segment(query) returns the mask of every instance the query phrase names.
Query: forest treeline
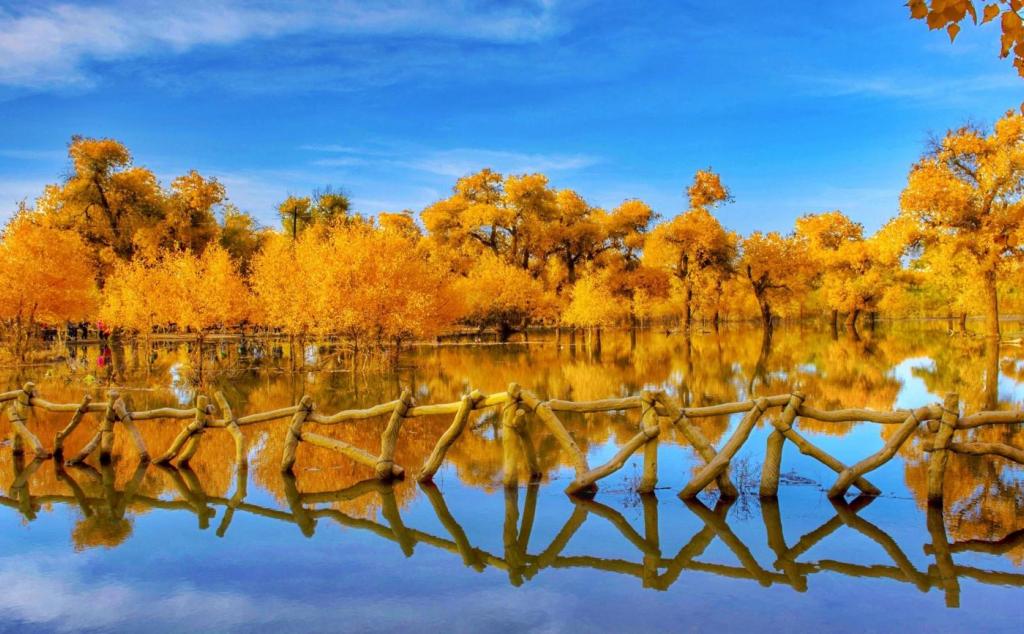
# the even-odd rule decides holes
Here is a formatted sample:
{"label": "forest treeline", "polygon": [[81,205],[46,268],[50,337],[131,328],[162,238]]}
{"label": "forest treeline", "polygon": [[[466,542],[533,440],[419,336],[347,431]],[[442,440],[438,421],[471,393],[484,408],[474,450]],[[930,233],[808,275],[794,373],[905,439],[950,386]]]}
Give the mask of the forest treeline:
{"label": "forest treeline", "polygon": [[224,185],[193,170],[164,187],[151,170],[135,164],[128,149],[116,140],[74,137],[69,145],[70,169],[62,182],[47,186],[32,206],[23,203],[4,229],[0,246],[0,314],[8,337],[22,353],[43,325],[91,319],[128,334],[146,334],[172,329],[203,335],[218,330],[273,332],[297,336],[338,336],[366,353],[395,348],[410,340],[429,338],[458,327],[496,331],[502,340],[532,325],[560,325],[578,327],[674,323],[687,330],[697,321],[717,325],[723,319],[760,319],[768,335],[777,319],[821,317],[853,327],[863,315],[957,317],[964,329],[968,315],[984,315],[984,334],[999,336],[999,311],[1020,313],[1024,307],[1024,114],[1010,111],[989,129],[966,125],[934,140],[910,169],[897,215],[873,234],[838,210],[803,215],[788,233],[756,231],[745,237],[725,228],[714,214],[733,199],[724,180],[711,169],[697,171],[685,192],[686,210],[664,218],[639,199],[628,199],[610,210],[595,206],[575,190],[554,188],[543,173],[503,175],[487,168],[457,180],[450,196],[419,211],[359,216],[341,191],[327,188],[280,203],[281,228],[261,228],[252,216],[229,203]]}

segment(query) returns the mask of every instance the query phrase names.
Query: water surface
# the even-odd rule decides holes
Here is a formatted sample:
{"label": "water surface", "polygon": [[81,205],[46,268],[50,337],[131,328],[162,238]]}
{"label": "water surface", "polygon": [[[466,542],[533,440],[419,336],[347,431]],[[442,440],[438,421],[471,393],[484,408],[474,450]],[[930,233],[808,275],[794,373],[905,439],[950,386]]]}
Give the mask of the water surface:
{"label": "water surface", "polygon": [[[649,497],[634,493],[642,461],[635,459],[605,481],[593,501],[570,498],[561,493],[573,473],[557,444],[535,421],[527,421],[545,474],[536,485],[502,486],[500,431],[489,411],[454,445],[433,487],[406,481],[388,487],[369,481],[371,471],[327,450],[300,446],[294,478],[279,474],[285,422],[249,426],[250,468],[235,469],[231,438],[221,430],[209,430],[189,470],[138,465],[126,437],[117,436],[114,464],[71,467],[18,460],[0,446],[0,574],[6,582],[0,605],[5,629],[32,630],[392,631],[400,627],[460,631],[665,631],[722,629],[955,631],[983,625],[985,631],[1020,631],[1024,624],[1024,471],[1001,458],[951,456],[944,509],[926,507],[926,458],[920,436],[870,477],[884,495],[832,503],[824,496],[834,474],[787,445],[778,502],[758,501],[756,490],[767,430],[762,422],[734,461],[734,478],[746,494],[727,504],[711,491],[686,504],[675,495],[700,463],[682,437],[669,429],[660,436],[659,489]],[[190,404],[196,392],[223,390],[237,415],[290,405],[309,393],[323,413],[388,401],[408,384],[420,403],[453,401],[470,389],[499,392],[512,380],[546,398],[595,399],[659,389],[690,406],[803,390],[814,407],[902,408],[934,402],[951,390],[960,393],[965,412],[1020,407],[1024,398],[1024,350],[948,335],[945,322],[925,324],[886,324],[860,334],[791,327],[780,330],[768,350],[757,329],[731,327],[718,333],[604,332],[599,342],[546,335],[508,346],[422,346],[407,353],[396,372],[356,372],[328,346],[307,342],[302,348],[234,341],[214,342],[199,354],[185,345],[84,346],[57,363],[4,372],[8,388],[32,378],[45,398],[68,403],[117,385],[136,409]],[[637,412],[562,417],[593,465],[606,461],[638,428]],[[879,449],[892,429],[873,424],[831,424],[800,421],[799,430],[848,465]],[[451,420],[441,417],[410,419],[403,429],[395,459],[412,472],[418,468]],[[376,452],[383,419],[316,429]],[[182,421],[139,422],[151,453],[160,453],[181,429]],[[38,413],[29,424],[48,446],[68,415]],[[705,434],[719,446],[731,434],[739,416],[699,420]],[[1021,428],[990,428],[972,431],[976,439],[1024,446]],[[66,441],[69,455],[85,444],[96,423],[88,422]]]}

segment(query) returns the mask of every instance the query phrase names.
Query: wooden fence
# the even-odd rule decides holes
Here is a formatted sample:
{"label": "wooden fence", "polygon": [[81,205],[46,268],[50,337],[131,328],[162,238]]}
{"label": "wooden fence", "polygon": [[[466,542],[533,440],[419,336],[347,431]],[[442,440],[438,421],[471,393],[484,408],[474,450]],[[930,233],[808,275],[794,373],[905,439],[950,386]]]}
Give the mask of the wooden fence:
{"label": "wooden fence", "polygon": [[[485,395],[475,390],[454,403],[416,404],[408,388],[395,400],[364,409],[325,414],[318,412],[308,394],[297,405],[236,417],[222,392],[215,393],[216,409],[205,395],[197,396],[194,408],[132,411],[116,390],[108,391],[104,403],[94,403],[88,394],[78,403],[53,403],[43,398],[31,382],[19,389],[0,394],[0,406],[7,402],[6,412],[14,432],[12,451],[20,455],[28,445],[37,458],[63,457],[63,440],[90,415],[96,419],[96,430],[82,450],[67,462],[80,463],[97,451],[100,463],[110,461],[116,431],[127,432],[142,462],[151,458],[136,423],[160,419],[190,420],[156,462],[188,465],[206,432],[225,429],[235,440],[235,461],[244,465],[248,457],[241,426],[288,419],[280,470],[291,472],[299,442],[332,450],[373,469],[379,480],[403,478],[406,469],[393,461],[397,439],[407,421],[422,416],[453,415],[452,422],[414,477],[421,482],[430,481],[442,464],[448,450],[466,430],[475,411],[500,408],[504,485],[516,485],[521,460],[533,478],[542,476],[531,437],[524,422],[528,414],[538,420],[568,456],[576,474],[565,493],[588,496],[596,491],[598,481],[620,470],[635,452],[643,451],[643,472],[637,490],[650,493],[657,484],[658,438],[663,428],[676,427],[705,463],[679,494],[689,500],[714,483],[725,499],[739,496],[730,476],[730,462],[749,438],[755,425],[763,418],[774,428],[768,437],[760,484],[760,496],[769,498],[777,496],[782,452],[787,441],[839,474],[828,492],[829,498],[841,499],[852,485],[868,496],[880,493],[864,476],[889,461],[922,425],[929,435],[928,502],[940,502],[949,452],[998,456],[1024,464],[1024,449],[1000,443],[956,442],[954,434],[986,425],[1010,425],[1024,422],[1024,411],[987,411],[961,417],[957,394],[948,394],[942,404],[927,405],[913,410],[879,411],[864,409],[820,410],[809,406],[800,392],[700,407],[682,407],[660,392],[645,391],[636,396],[590,401],[543,400],[513,382],[505,392]],[[586,413],[639,410],[638,430],[607,463],[593,468],[555,412]],[[847,466],[811,442],[796,429],[800,417],[828,423],[867,422],[897,427],[879,451]],[[330,425],[387,416],[377,453],[304,429],[306,424]],[[57,433],[49,451],[29,428],[31,408],[70,413],[69,424]],[[736,414],[745,413],[731,436],[717,450],[693,423],[695,418]]]}
{"label": "wooden fence", "polygon": [[[764,587],[783,585],[805,593],[811,577],[821,572],[910,583],[923,593],[936,588],[944,593],[947,607],[959,607],[961,578],[980,583],[1024,588],[1024,574],[957,565],[954,554],[970,551],[1001,555],[1024,544],[1024,529],[997,540],[948,541],[941,508],[929,505],[926,524],[931,541],[922,552],[935,562],[920,570],[894,538],[877,525],[857,515],[875,498],[862,494],[851,501],[832,499],[834,516],[795,541],[786,539],[778,500],[762,498],[760,507],[767,545],[776,558],[769,567],[763,566],[730,526],[726,516],[736,501],[720,497],[712,508],[697,499],[686,501],[686,507],[704,524],[676,553],[664,553],[659,531],[658,502],[654,495],[642,494],[643,528],[637,529],[616,509],[587,498],[572,496],[572,513],[548,545],[531,553],[530,542],[537,511],[538,486],[529,486],[520,512],[519,487],[506,487],[502,533],[503,553],[493,553],[476,546],[451,512],[440,490],[428,481],[419,485],[448,536],[435,535],[407,525],[403,520],[392,483],[371,479],[340,490],[301,493],[290,473],[281,474],[287,508],[281,509],[246,502],[249,470],[240,464],[231,497],[208,496],[198,476],[189,468],[141,463],[120,490],[111,464],[101,465],[98,470],[87,464],[67,467],[54,462],[57,477],[70,491],[70,495],[33,495],[28,482],[45,461],[37,459],[26,465],[19,456],[14,462],[14,479],[6,496],[0,494],[0,505],[14,509],[31,522],[40,510],[58,504],[79,507],[84,518],[99,516],[114,522],[124,519],[129,509],[193,513],[201,530],[207,530],[221,508],[216,535],[225,536],[236,514],[243,513],[296,525],[304,536],[311,537],[320,521],[329,521],[395,542],[408,558],[420,544],[458,555],[466,566],[481,572],[489,567],[506,572],[511,583],[518,586],[546,569],[587,569],[636,577],[646,589],[667,590],[688,570],[753,581]],[[640,561],[563,553],[572,538],[592,515],[611,524],[639,553]],[[806,553],[840,529],[855,531],[876,543],[891,560],[891,564],[865,564],[828,559],[801,561]],[[154,467],[163,471],[179,494],[177,500],[138,492],[146,470]],[[354,500],[376,494],[384,523],[322,505]],[[699,559],[717,537],[735,556],[740,565],[722,564]],[[77,471],[85,481],[80,483],[68,470]]]}

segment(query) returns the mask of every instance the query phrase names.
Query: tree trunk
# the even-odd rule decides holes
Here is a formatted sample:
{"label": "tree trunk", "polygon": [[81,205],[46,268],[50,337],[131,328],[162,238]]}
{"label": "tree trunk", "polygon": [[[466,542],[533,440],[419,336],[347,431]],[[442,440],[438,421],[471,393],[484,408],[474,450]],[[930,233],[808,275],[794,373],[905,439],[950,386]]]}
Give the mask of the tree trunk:
{"label": "tree trunk", "polygon": [[692,305],[693,291],[692,284],[688,279],[685,284],[684,302],[683,321],[683,327],[686,331],[690,330],[692,322]]}
{"label": "tree trunk", "polygon": [[998,295],[996,273],[994,268],[986,272],[984,276],[985,294],[986,336],[999,338],[1000,332],[998,318]]}
{"label": "tree trunk", "polygon": [[759,299],[763,328],[768,337],[770,338],[773,326],[772,323],[772,313],[770,303],[763,297]]}
{"label": "tree trunk", "polygon": [[846,327],[856,330],[856,323],[860,313],[860,309],[853,309],[848,315],[845,322]]}
{"label": "tree trunk", "polygon": [[839,311],[836,309],[832,309],[831,327],[833,339],[838,339],[838,333]]}
{"label": "tree trunk", "polygon": [[997,409],[998,404],[999,388],[998,384],[999,376],[999,340],[995,337],[986,337],[984,356],[985,366],[983,386],[984,390],[984,409],[993,410]]}
{"label": "tree trunk", "polygon": [[962,334],[968,334],[967,325],[967,318],[968,316],[966,312],[961,312],[959,318],[959,332]]}

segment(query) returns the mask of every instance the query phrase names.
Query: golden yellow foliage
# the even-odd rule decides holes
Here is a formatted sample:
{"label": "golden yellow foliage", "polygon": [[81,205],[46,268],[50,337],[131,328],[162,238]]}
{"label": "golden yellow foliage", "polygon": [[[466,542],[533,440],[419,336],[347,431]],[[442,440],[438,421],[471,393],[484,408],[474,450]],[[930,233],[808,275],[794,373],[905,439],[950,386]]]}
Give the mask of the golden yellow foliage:
{"label": "golden yellow foliage", "polygon": [[1013,63],[1019,74],[1024,78],[1024,22],[1021,11],[1024,7],[1024,3],[1019,0],[996,0],[988,2],[978,2],[974,0],[910,0],[907,4],[913,19],[924,19],[931,30],[945,29],[952,43],[961,30],[960,24],[969,16],[974,24],[979,24],[978,6],[983,7],[980,17],[980,23],[984,24],[999,18],[1001,30],[1000,49],[1000,57],[1005,58],[1013,54]]}
{"label": "golden yellow foliage", "polygon": [[220,245],[211,245],[198,257],[190,251],[169,252],[157,261],[136,260],[116,264],[104,290],[104,300],[100,315],[109,325],[147,334],[156,326],[175,326],[201,333],[214,327],[236,326],[247,320],[251,309],[250,293],[235,263]]}
{"label": "golden yellow foliage", "polygon": [[1024,186],[1024,115],[1010,111],[998,121],[990,135],[978,128],[968,126],[946,133],[912,169],[900,200],[902,217],[918,225],[925,249],[945,242],[951,253],[963,253],[977,275],[972,279],[980,284],[984,298],[981,306],[987,318],[987,333],[993,337],[999,334],[998,280],[1003,270],[1024,253],[1024,200],[1020,197]]}
{"label": "golden yellow foliage", "polygon": [[497,256],[490,253],[483,253],[478,259],[468,275],[455,283],[455,290],[464,303],[463,322],[481,328],[496,327],[501,339],[506,340],[511,333],[524,329],[531,321],[553,316],[554,302],[545,290],[542,284],[525,270],[507,263]]}
{"label": "golden yellow foliage", "polygon": [[59,325],[66,321],[83,319],[93,314],[97,303],[96,276],[89,249],[81,238],[73,232],[50,227],[43,223],[40,214],[21,210],[4,228],[0,244],[0,318],[15,340],[15,352],[20,357],[24,356],[27,338],[38,324]]}

